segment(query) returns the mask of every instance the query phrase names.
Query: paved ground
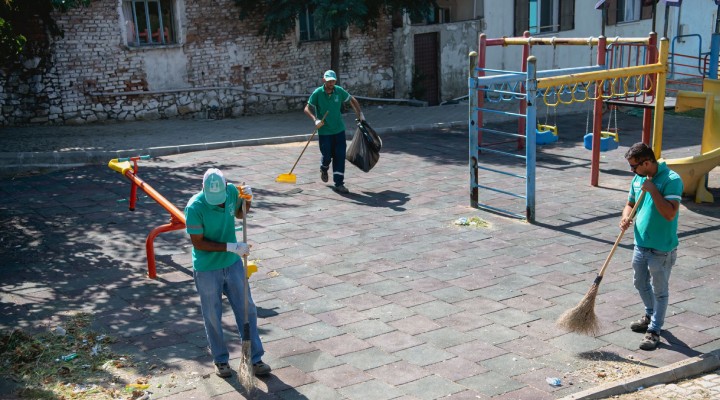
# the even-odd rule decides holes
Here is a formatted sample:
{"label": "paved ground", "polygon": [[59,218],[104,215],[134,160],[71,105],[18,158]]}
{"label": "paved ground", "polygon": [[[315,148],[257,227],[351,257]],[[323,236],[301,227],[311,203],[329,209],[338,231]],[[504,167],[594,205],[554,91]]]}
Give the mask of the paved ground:
{"label": "paved ground", "polygon": [[[561,142],[539,149],[536,225],[469,208],[465,108],[459,105],[413,110],[389,107],[365,111],[368,119],[384,137],[381,162],[367,175],[348,164],[347,183],[352,193],[339,196],[319,180],[317,145],[313,141],[297,169],[297,185],[275,183],[275,176],[288,170],[303,147],[303,142],[233,147],[163,155],[141,163],[140,176],[179,208],[198,189],[202,173],[210,166],[221,167],[232,180],[250,183],[257,197],[247,231],[261,270],[251,278],[253,296],[259,307],[261,333],[273,375],[259,382],[258,399],[552,399],[574,395],[604,384],[612,371],[661,370],[720,349],[720,257],[720,208],[715,204],[682,203],[679,258],[671,279],[671,302],[660,348],[651,352],[636,350],[641,337],[626,327],[643,312],[630,280],[631,233],[623,240],[602,283],[596,308],[603,330],[596,338],[558,331],[553,320],[583,297],[618,234],[617,223],[631,176],[622,154],[639,136],[640,118],[620,116],[621,149],[603,154],[600,187],[589,187],[589,152],[582,147],[585,114],[558,117]],[[156,240],[159,280],[147,280],[143,241],[149,230],[167,222],[168,214],[142,193],[136,212],[127,212],[128,181],[105,166],[86,166],[40,174],[26,174],[24,167],[0,181],[0,214],[3,269],[0,290],[0,328],[48,329],[61,316],[82,310],[94,314],[98,328],[121,339],[113,349],[133,359],[139,374],[150,374],[152,397],[238,399],[247,397],[234,378],[226,381],[213,376],[192,279],[188,239],[182,232],[164,233]],[[276,136],[303,134],[311,121],[297,114],[235,121],[165,121],[79,128],[93,134],[75,142],[70,128],[18,128],[2,131],[2,149],[18,152],[39,152],[36,161],[51,155],[56,168],[66,147],[29,147],[25,134],[62,146],[61,136],[78,152],[88,154],[101,146],[103,132],[136,132],[123,140],[134,149],[160,148],[178,144],[225,142],[227,131],[239,140],[269,127],[281,130]],[[667,116],[663,155],[674,158],[698,152],[702,120]],[[484,228],[456,226],[454,220],[475,215],[490,223]],[[231,333],[232,365],[236,368],[241,346],[236,333]],[[522,211],[522,206],[500,198],[482,198],[486,201]],[[485,161],[497,168],[520,169],[489,157]],[[712,193],[720,197],[717,172],[710,177]],[[715,375],[704,375],[695,385],[717,384]],[[547,385],[546,377],[560,377],[561,387]],[[400,129],[411,119],[418,122],[414,129]],[[231,316],[227,314],[227,332],[234,332]],[[488,175],[486,181],[505,182]]]}

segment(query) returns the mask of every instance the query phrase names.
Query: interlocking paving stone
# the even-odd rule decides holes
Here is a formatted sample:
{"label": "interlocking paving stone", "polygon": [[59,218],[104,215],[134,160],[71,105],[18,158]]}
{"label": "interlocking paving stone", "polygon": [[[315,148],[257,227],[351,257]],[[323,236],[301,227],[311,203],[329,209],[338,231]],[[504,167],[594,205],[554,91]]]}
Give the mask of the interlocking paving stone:
{"label": "interlocking paving stone", "polygon": [[394,386],[403,384],[414,381],[429,375],[431,373],[424,368],[411,364],[403,360],[397,362],[381,366],[377,368],[365,371],[368,374],[378,379]]}
{"label": "interlocking paving stone", "polygon": [[404,394],[401,390],[377,380],[373,380],[342,388],[339,391],[350,400],[364,400],[368,399],[387,400],[396,398]]}
{"label": "interlocking paving stone", "polygon": [[286,361],[295,367],[306,373],[337,366],[342,364],[342,362],[336,358],[324,352],[317,350],[319,351],[314,351],[297,355],[289,356],[284,357]]}
{"label": "interlocking paving stone", "polygon": [[457,383],[488,396],[494,396],[520,389],[527,385],[498,373],[491,371],[489,371],[482,374],[460,380]]}
{"label": "interlocking paving stone", "polygon": [[424,399],[431,400],[448,396],[457,393],[462,392],[466,388],[436,375],[432,375],[404,384],[398,386],[398,388],[404,392],[420,399]]}
{"label": "interlocking paving stone", "polygon": [[425,366],[455,357],[455,355],[429,344],[421,344],[421,345],[398,351],[392,354],[403,359],[412,364],[420,366]]}
{"label": "interlocking paving stone", "polygon": [[311,373],[312,376],[322,383],[334,389],[337,389],[368,381],[372,379],[372,377],[361,370],[358,369],[346,364],[342,364],[326,368],[317,370]]}

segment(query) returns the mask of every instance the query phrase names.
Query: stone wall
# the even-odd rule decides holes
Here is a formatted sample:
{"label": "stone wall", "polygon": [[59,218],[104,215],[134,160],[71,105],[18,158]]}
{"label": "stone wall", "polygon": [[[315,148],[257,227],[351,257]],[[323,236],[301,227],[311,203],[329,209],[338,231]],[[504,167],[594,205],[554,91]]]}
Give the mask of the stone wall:
{"label": "stone wall", "polygon": [[[96,0],[89,7],[56,14],[55,18],[65,35],[51,40],[49,56],[34,65],[17,65],[14,69],[0,72],[0,125],[38,124],[81,124],[98,121],[170,118],[221,118],[301,109],[311,91],[322,83],[321,76],[330,63],[330,41],[299,42],[294,33],[278,43],[256,36],[258,21],[239,21],[239,11],[232,0],[175,0],[176,25],[178,29],[177,44],[151,48],[126,46],[121,0]],[[339,84],[358,96],[393,97],[392,40],[391,26],[389,18],[365,36],[354,28],[349,29],[348,39],[342,41]]]}

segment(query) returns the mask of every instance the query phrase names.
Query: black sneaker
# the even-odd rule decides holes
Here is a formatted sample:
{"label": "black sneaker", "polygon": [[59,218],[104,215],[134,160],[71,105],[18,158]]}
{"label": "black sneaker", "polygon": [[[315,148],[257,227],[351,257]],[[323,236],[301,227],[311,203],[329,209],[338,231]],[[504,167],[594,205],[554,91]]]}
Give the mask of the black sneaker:
{"label": "black sneaker", "polygon": [[342,194],[346,194],[350,192],[349,191],[344,185],[338,185],[340,186],[335,186],[334,189],[337,192]]}
{"label": "black sneaker", "polygon": [[659,344],[660,339],[659,335],[652,331],[648,331],[645,335],[639,346],[640,349],[645,350],[653,350],[657,348]]}
{"label": "black sneaker", "polygon": [[632,322],[630,326],[631,330],[635,332],[646,333],[647,329],[650,324],[650,318],[648,315],[644,315],[642,318],[637,321]]}
{"label": "black sneaker", "polygon": [[223,378],[227,378],[231,376],[232,375],[232,371],[228,363],[215,363],[215,371],[216,375]]}
{"label": "black sneaker", "polygon": [[257,363],[253,364],[253,369],[254,375],[259,376],[268,375],[271,371],[271,367],[263,362],[264,361],[260,361]]}
{"label": "black sneaker", "polygon": [[321,167],[321,180],[324,182],[328,182],[329,179],[327,170],[323,170]]}

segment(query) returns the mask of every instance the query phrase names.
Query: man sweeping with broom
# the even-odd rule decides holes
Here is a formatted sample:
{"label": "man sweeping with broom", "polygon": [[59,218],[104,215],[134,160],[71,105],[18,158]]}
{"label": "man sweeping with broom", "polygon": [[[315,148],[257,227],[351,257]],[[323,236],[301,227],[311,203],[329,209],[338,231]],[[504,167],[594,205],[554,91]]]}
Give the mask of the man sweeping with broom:
{"label": "man sweeping with broom", "polygon": [[623,210],[620,225],[621,232],[590,289],[578,305],[562,314],[557,321],[558,325],[570,331],[586,334],[596,334],[599,329],[594,307],[599,285],[605,270],[624,233],[633,222],[633,218],[637,215],[634,231],[635,244],[632,264],[634,272],[634,285],[637,289],[644,304],[645,313],[641,319],[632,323],[630,327],[633,331],[646,333],[638,348],[645,350],[653,350],[658,346],[660,334],[668,304],[669,290],[669,276],[676,259],[676,250],[678,243],[677,228],[680,202],[683,186],[681,178],[674,172],[670,170],[664,162],[658,163],[651,148],[641,142],[633,145],[625,155],[631,169],[636,175],[632,180],[627,203]]}
{"label": "man sweeping with broom", "polygon": [[249,186],[241,186],[242,192],[248,200],[242,198],[236,186],[227,182],[222,172],[215,168],[209,168],[204,175],[202,190],[190,199],[185,210],[186,228],[192,242],[193,273],[198,294],[210,351],[212,355],[217,375],[224,378],[232,376],[232,371],[229,365],[229,352],[224,340],[222,324],[222,294],[227,297],[233,311],[236,323],[241,332],[244,348],[239,371],[239,377],[245,388],[252,389],[252,375],[265,375],[272,371],[270,367],[261,360],[264,352],[257,328],[257,311],[246,283],[246,273],[240,256],[249,254],[248,244],[241,242],[237,242],[234,223],[234,218],[242,218],[250,206],[252,191]]}
{"label": "man sweeping with broom", "polygon": [[660,334],[664,321],[669,299],[669,279],[672,268],[675,263],[678,243],[677,233],[680,201],[683,190],[683,184],[679,175],[668,168],[665,162],[658,163],[652,149],[640,141],[633,145],[625,155],[631,169],[636,174],[631,183],[628,200],[623,212],[619,227],[626,230],[633,222],[629,216],[635,202],[642,190],[648,194],[638,208],[636,221],[634,225],[634,240],[635,244],[632,262],[634,273],[633,282],[644,304],[645,314],[630,326],[633,331],[646,333],[638,348],[645,350],[653,350],[658,346]]}

